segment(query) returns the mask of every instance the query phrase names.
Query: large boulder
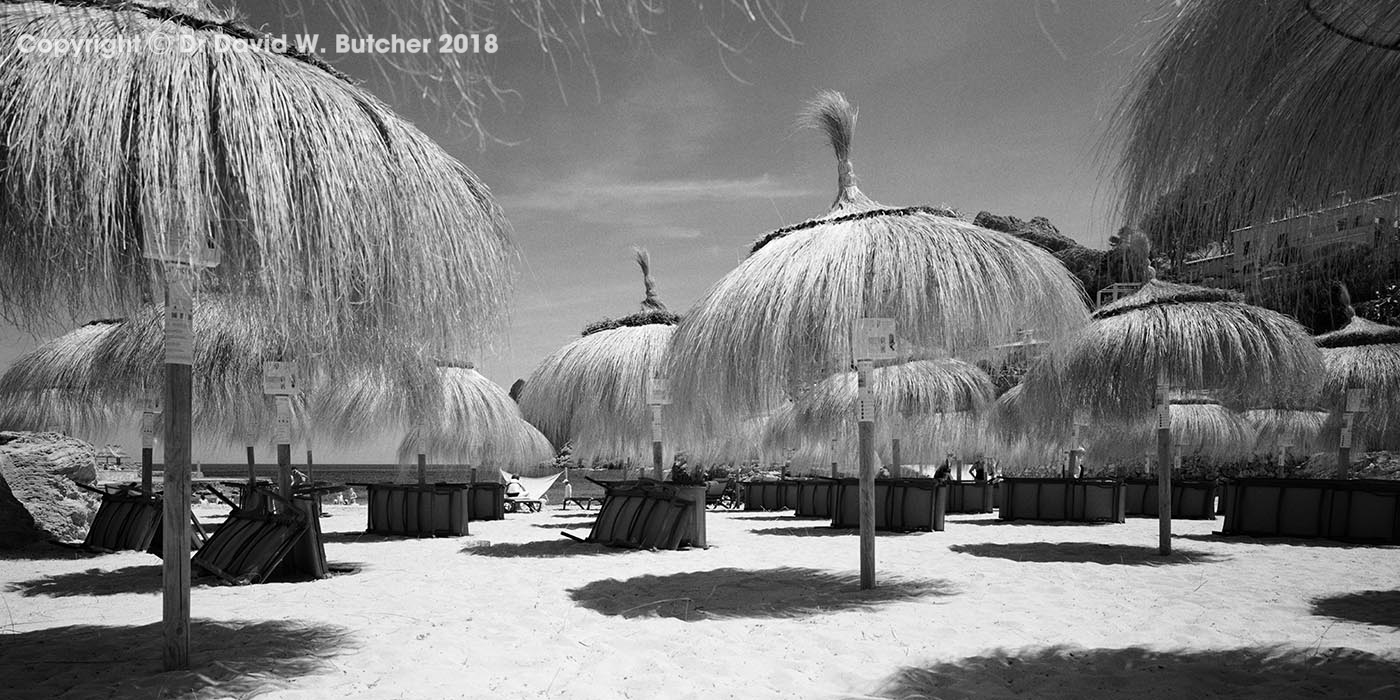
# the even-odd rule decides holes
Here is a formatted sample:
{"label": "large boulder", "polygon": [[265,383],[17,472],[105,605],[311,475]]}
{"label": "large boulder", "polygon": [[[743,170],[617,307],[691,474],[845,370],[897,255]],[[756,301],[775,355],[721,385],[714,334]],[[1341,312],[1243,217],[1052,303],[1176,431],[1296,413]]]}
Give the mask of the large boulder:
{"label": "large boulder", "polygon": [[0,548],[15,548],[45,540],[78,541],[84,539],[100,504],[100,498],[77,484],[94,484],[97,477],[95,451],[91,444],[59,433],[14,432],[0,431]]}

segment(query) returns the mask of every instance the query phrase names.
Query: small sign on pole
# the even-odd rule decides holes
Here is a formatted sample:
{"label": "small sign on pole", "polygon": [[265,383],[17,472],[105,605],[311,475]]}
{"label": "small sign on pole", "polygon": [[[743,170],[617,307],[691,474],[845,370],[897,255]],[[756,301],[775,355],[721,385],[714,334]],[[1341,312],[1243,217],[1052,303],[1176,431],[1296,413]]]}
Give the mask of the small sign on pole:
{"label": "small sign on pole", "polygon": [[280,394],[276,399],[276,415],[274,421],[274,443],[281,445],[291,445],[292,423],[292,409],[290,396]]}
{"label": "small sign on pole", "polygon": [[669,383],[669,378],[658,373],[653,372],[650,377],[648,384],[648,404],[653,406],[670,405],[672,401]]}
{"label": "small sign on pole", "polygon": [[895,359],[897,355],[896,334],[896,327],[894,318],[858,318],[856,322],[853,343],[853,356],[856,361],[867,360],[886,360]]}
{"label": "small sign on pole", "polygon": [[156,422],[160,414],[149,411],[144,411],[142,415],[141,428],[142,444],[143,448],[153,448],[156,429]]}
{"label": "small sign on pole", "polygon": [[212,236],[205,236],[202,244],[196,243],[196,237],[191,237],[184,228],[173,226],[162,232],[159,226],[148,226],[143,229],[143,257],[164,262],[210,268],[217,267],[221,260],[221,255]]}
{"label": "small sign on pole", "polygon": [[1350,448],[1352,445],[1353,419],[1354,420],[1352,413],[1346,413],[1343,417],[1343,421],[1340,433],[1340,448]]}
{"label": "small sign on pole", "polygon": [[263,391],[264,395],[283,396],[291,396],[301,394],[296,384],[293,372],[293,364],[289,362],[263,362]]}
{"label": "small sign on pole", "polygon": [[863,422],[870,422],[875,420],[876,406],[874,390],[871,381],[871,373],[873,369],[873,360],[863,359],[857,361],[858,372],[857,377],[858,386],[857,391],[858,404],[857,409],[857,420]]}
{"label": "small sign on pole", "polygon": [[1346,396],[1346,404],[1345,411],[1349,413],[1363,412],[1367,410],[1365,404],[1365,390],[1357,388],[1348,388]]}

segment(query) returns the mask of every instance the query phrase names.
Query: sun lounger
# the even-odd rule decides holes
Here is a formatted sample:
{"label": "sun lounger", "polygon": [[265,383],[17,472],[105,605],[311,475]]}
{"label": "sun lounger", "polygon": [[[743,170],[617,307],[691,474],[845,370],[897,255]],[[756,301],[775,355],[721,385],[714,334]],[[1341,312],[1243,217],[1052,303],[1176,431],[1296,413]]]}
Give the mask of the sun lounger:
{"label": "sun lounger", "polygon": [[561,510],[567,510],[567,506],[572,503],[582,509],[587,510],[591,510],[594,505],[602,506],[604,499],[598,496],[582,496],[580,497],[572,497],[563,499],[561,506]]}

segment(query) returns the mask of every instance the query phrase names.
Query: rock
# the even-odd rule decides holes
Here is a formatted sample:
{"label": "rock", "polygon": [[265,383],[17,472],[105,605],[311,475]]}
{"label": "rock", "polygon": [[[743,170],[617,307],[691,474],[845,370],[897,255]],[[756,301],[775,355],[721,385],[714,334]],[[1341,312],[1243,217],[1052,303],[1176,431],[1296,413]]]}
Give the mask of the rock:
{"label": "rock", "polygon": [[1069,248],[1079,246],[1074,240],[1063,234],[1045,217],[1035,216],[1029,221],[1023,221],[1013,216],[1004,216],[982,211],[975,218],[973,223],[984,228],[1008,233],[1053,253]]}
{"label": "rock", "polygon": [[3,431],[0,435],[0,548],[14,548],[45,540],[78,541],[84,539],[100,504],[100,498],[76,484],[93,484],[97,477],[95,451],[91,444],[57,433],[13,432]]}

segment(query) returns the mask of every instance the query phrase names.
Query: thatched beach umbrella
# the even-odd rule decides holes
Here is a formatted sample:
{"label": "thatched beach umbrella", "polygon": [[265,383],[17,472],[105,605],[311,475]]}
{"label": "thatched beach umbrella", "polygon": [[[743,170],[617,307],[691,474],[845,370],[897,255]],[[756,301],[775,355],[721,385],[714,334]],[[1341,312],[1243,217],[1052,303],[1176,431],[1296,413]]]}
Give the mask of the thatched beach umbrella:
{"label": "thatched beach umbrella", "polygon": [[[1171,434],[1177,457],[1197,457],[1219,462],[1232,461],[1249,457],[1253,452],[1256,436],[1253,426],[1240,414],[1211,399],[1202,397],[1173,397],[1170,406]],[[1102,463],[1138,463],[1156,447],[1157,424],[1152,420],[1141,420],[1131,423],[1111,421],[1099,424],[1088,434],[1086,458]]]}
{"label": "thatched beach umbrella", "polygon": [[[1384,0],[1311,0],[1291,2],[1240,2],[1236,0],[1199,0],[1180,4],[1176,18],[1148,52],[1122,99],[1111,134],[1120,150],[1118,173],[1127,215],[1132,220],[1150,211],[1164,195],[1179,193],[1182,212],[1197,212],[1201,222],[1254,220],[1276,215],[1295,205],[1316,209],[1342,190],[1362,197],[1400,189],[1400,80],[1400,4]],[[1192,240],[1173,247],[1177,253],[1195,249],[1206,241]],[[1225,234],[1188,223],[1179,230]]]}
{"label": "thatched beach umbrella", "polygon": [[926,206],[886,207],[866,197],[857,187],[849,156],[856,111],[840,94],[826,92],[811,103],[801,122],[827,132],[838,159],[838,196],[826,215],[768,233],[753,244],[750,255],[706,293],[679,325],[670,363],[673,388],[679,397],[693,397],[692,410],[708,405],[748,413],[775,405],[834,372],[850,370],[852,359],[851,333],[858,317],[894,317],[899,338],[905,343],[904,357],[936,348],[956,357],[1012,342],[1020,330],[1035,328],[1039,337],[1052,341],[1083,324],[1087,316],[1079,283],[1047,252],[1009,235],[975,226],[946,210]]}
{"label": "thatched beach umbrella", "polygon": [[119,326],[119,321],[93,321],[68,333],[43,343],[33,350],[18,356],[0,377],[0,430],[54,430],[95,442],[101,442],[114,433],[117,426],[129,413],[129,406],[94,400],[90,393],[95,369],[92,359],[96,347]]}
{"label": "thatched beach umbrella", "polygon": [[426,417],[411,424],[398,449],[397,455],[400,463],[406,463],[416,455],[432,455],[436,458],[459,464],[491,465],[512,470],[549,461],[556,454],[549,441],[523,418],[517,405],[505,390],[476,371],[471,363],[440,365],[440,405]]}
{"label": "thatched beach umbrella", "polygon": [[[1322,405],[1331,410],[1334,416],[1325,432],[1329,444],[1337,444],[1344,414],[1348,412],[1347,395],[1349,390],[1359,390],[1363,398],[1363,412],[1354,417],[1353,431],[1357,445],[1362,449],[1400,449],[1400,328],[1373,322],[1357,316],[1348,306],[1347,313],[1354,317],[1341,329],[1317,336],[1316,340],[1323,357],[1325,379],[1322,389]],[[1346,445],[1339,454],[1337,469],[1339,478],[1346,478],[1351,447]]]}
{"label": "thatched beach umbrella", "polygon": [[[877,424],[883,427],[889,439],[889,461],[897,468],[905,455],[919,460],[940,459],[955,447],[959,453],[964,444],[978,432],[973,414],[985,410],[992,402],[994,388],[989,376],[972,364],[951,358],[921,360],[875,368],[871,374]],[[816,436],[827,430],[835,433],[841,426],[855,426],[859,398],[856,372],[845,372],[822,379],[794,403],[795,420],[803,435]]]}
{"label": "thatched beach umbrella", "polygon": [[1244,304],[1237,293],[1152,280],[1136,293],[1100,308],[1093,315],[1093,321],[1070,340],[1056,366],[1063,402],[1039,402],[1057,412],[1085,410],[1092,425],[1112,421],[1147,421],[1157,410],[1160,523],[1160,551],[1170,553],[1170,473],[1172,442],[1170,421],[1163,413],[1169,411],[1169,390],[1206,391],[1228,406],[1285,405],[1312,396],[1321,375],[1321,357],[1306,330],[1294,320],[1276,312]]}
{"label": "thatched beach umbrella", "polygon": [[[484,186],[471,172],[381,103],[315,57],[273,50],[269,37],[210,11],[199,0],[156,4],[102,0],[7,2],[0,6],[0,313],[29,327],[54,326],[63,320],[92,315],[127,315],[152,298],[167,297],[166,526],[164,529],[166,668],[183,668],[188,664],[189,295],[199,286],[192,270],[220,261],[197,278],[249,303],[245,312],[285,331],[295,357],[316,359],[327,366],[382,347],[449,344],[492,323],[502,313],[512,253],[504,222]],[[80,41],[94,51],[59,51],[60,42]]]}
{"label": "thatched beach umbrella", "polygon": [[645,251],[638,251],[636,259],[643,272],[645,296],[639,312],[616,320],[608,319],[588,325],[581,337],[547,356],[527,379],[520,398],[521,411],[557,448],[571,443],[574,457],[585,459],[631,460],[641,463],[653,462],[652,413],[648,404],[648,383],[654,371],[660,369],[678,319],[658,298]]}
{"label": "thatched beach umbrella", "polygon": [[[859,191],[849,156],[856,112],[840,93],[823,92],[809,105],[800,122],[826,132],[839,162],[837,200],[826,215],[771,232],[755,242],[748,257],[708,291],[677,327],[669,363],[673,391],[686,402],[685,413],[749,414],[778,404],[828,375],[849,370],[854,358],[852,335],[860,318],[893,318],[903,360],[938,349],[957,358],[1015,340],[1019,331],[1034,327],[1042,338],[1055,340],[1083,323],[1087,315],[1079,282],[1047,252],[1007,234],[986,230],[933,207],[884,207]],[[862,448],[862,586],[873,587],[873,466]]]}
{"label": "thatched beach umbrella", "polygon": [[1242,415],[1255,431],[1254,453],[1259,454],[1276,455],[1281,468],[1289,451],[1295,447],[1304,453],[1309,453],[1321,445],[1320,437],[1329,413],[1324,411],[1299,408],[1248,409]]}

